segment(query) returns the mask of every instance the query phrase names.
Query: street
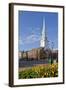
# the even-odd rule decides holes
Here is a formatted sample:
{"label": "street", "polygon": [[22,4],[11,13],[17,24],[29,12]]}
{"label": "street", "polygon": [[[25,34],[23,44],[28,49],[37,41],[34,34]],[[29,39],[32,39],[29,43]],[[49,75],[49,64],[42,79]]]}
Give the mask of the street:
{"label": "street", "polygon": [[41,64],[47,64],[48,62],[48,60],[21,60],[20,58],[19,63],[19,68],[24,67],[30,67]]}

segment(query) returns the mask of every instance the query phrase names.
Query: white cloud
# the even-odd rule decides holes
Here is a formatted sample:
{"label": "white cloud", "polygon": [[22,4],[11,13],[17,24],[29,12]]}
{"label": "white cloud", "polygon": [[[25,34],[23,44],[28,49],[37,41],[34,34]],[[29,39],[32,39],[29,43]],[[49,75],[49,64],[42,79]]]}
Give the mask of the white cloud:
{"label": "white cloud", "polygon": [[34,43],[40,40],[40,36],[38,35],[32,34],[28,36],[23,39],[20,37],[19,40],[19,44],[21,45]]}
{"label": "white cloud", "polygon": [[22,45],[23,43],[23,41],[20,37],[19,39],[19,44]]}
{"label": "white cloud", "polygon": [[40,27],[26,27],[28,30],[33,31],[31,30],[35,30],[39,31],[40,29]]}

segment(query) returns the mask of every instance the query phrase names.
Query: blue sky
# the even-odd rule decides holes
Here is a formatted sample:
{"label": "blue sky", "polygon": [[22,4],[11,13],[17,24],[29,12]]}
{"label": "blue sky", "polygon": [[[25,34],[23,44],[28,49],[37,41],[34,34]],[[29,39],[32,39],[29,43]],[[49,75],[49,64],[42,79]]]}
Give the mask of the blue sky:
{"label": "blue sky", "polygon": [[47,36],[50,43],[49,44],[51,47],[51,42],[55,43],[54,44],[54,48],[56,48],[57,50],[58,46],[58,13],[46,12],[40,12],[26,11],[19,11],[19,41],[18,39],[19,43],[19,51],[24,51],[22,50],[26,51],[29,50],[33,48],[37,48],[40,47],[40,38],[42,30],[43,18],[45,19],[46,24]]}

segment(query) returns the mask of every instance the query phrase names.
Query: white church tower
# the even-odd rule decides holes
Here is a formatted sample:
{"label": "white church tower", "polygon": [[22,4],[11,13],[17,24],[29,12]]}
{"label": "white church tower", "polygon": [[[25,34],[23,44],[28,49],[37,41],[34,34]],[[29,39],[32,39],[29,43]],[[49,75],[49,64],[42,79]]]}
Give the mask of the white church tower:
{"label": "white church tower", "polygon": [[41,36],[40,41],[40,47],[45,48],[47,47],[47,38],[46,31],[45,18],[43,18],[43,24]]}

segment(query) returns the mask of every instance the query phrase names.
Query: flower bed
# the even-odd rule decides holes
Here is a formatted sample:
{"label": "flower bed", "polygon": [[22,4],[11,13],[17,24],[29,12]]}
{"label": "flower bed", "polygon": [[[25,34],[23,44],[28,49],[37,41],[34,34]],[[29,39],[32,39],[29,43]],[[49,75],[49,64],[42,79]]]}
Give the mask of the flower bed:
{"label": "flower bed", "polygon": [[52,77],[57,77],[58,75],[58,64],[56,64],[58,63],[54,64],[50,65],[52,64],[40,65],[34,66],[28,69],[27,68],[24,70],[19,72],[19,79],[24,79],[35,78],[39,78]]}

